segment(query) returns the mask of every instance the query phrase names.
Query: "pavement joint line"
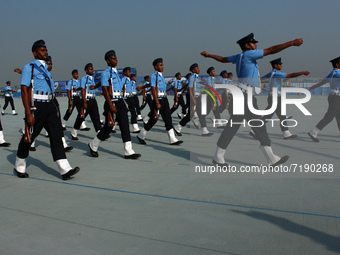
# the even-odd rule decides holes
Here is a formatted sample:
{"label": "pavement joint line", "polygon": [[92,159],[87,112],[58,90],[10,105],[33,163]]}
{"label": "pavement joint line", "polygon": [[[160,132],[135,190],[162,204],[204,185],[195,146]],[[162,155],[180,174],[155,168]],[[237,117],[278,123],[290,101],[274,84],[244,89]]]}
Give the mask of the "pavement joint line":
{"label": "pavement joint line", "polygon": [[[189,202],[217,205],[230,207],[234,207],[246,209],[259,210],[277,212],[292,214],[296,214],[310,216],[314,216],[318,217],[340,219],[340,216],[322,214],[303,212],[286,210],[270,208],[251,206],[233,204],[218,202],[209,201],[192,199],[186,198],[175,197],[160,195],[151,194],[138,192],[122,190],[116,189],[106,188],[94,186],[79,184],[62,181],[58,181],[39,178],[33,177],[29,177],[28,179],[55,183],[79,187],[95,189],[128,194],[138,195],[142,196],[160,198],[164,199],[184,201]],[[1,175],[14,176],[14,174],[2,173],[0,172]]]}
{"label": "pavement joint line", "polygon": [[21,210],[17,209],[0,206],[0,208],[1,208],[9,210],[28,214],[36,216],[54,220],[63,222],[76,225],[90,228],[109,232],[122,235],[133,237],[155,241],[173,245],[175,245],[192,248],[201,250],[205,250],[210,252],[214,252],[232,255],[240,255],[240,254],[224,251],[202,247],[181,243],[173,242],[160,239],[133,234],[120,231],[117,231],[100,227],[92,226],[90,225],[77,222],[71,221],[66,220],[35,213]]}

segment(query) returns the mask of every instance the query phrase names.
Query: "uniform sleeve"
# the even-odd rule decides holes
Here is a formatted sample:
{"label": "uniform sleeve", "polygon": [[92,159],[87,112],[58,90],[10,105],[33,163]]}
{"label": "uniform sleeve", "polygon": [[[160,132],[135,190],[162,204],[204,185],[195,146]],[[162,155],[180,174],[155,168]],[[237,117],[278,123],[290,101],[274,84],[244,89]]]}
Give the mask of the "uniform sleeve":
{"label": "uniform sleeve", "polygon": [[82,78],[80,83],[80,87],[84,89],[85,89],[86,80],[86,76]]}
{"label": "uniform sleeve", "polygon": [[285,73],[280,72],[276,72],[274,76],[272,77],[277,78],[286,78],[287,74]]}
{"label": "uniform sleeve", "polygon": [[173,87],[175,88],[173,89],[177,89],[177,81],[178,80],[174,81]]}
{"label": "uniform sleeve", "polygon": [[333,70],[325,79],[331,79],[333,75],[333,71],[334,72]]}
{"label": "uniform sleeve", "polygon": [[22,69],[21,80],[21,85],[24,85],[28,87],[30,86],[32,73],[32,67],[31,65],[27,65]]}
{"label": "uniform sleeve", "polygon": [[156,75],[151,75],[150,80],[151,87],[156,87]]}
{"label": "uniform sleeve", "polygon": [[124,85],[126,82],[126,77],[125,76],[121,79],[122,85],[123,88],[124,86]]}
{"label": "uniform sleeve", "polygon": [[234,64],[236,63],[238,55],[235,55],[228,57],[228,61]]}
{"label": "uniform sleeve", "polygon": [[271,72],[263,76],[263,78],[270,78],[271,76]]}
{"label": "uniform sleeve", "polygon": [[246,51],[245,53],[248,58],[254,61],[258,59],[264,58],[263,57],[263,50],[249,50],[251,51]]}
{"label": "uniform sleeve", "polygon": [[67,84],[67,90],[71,90],[72,80],[70,80]]}
{"label": "uniform sleeve", "polygon": [[193,88],[193,80],[195,80],[191,77],[190,77],[188,82],[188,86],[189,88]]}
{"label": "uniform sleeve", "polygon": [[101,77],[101,86],[105,86],[105,87],[109,86],[109,78],[107,73],[106,72],[102,72]]}

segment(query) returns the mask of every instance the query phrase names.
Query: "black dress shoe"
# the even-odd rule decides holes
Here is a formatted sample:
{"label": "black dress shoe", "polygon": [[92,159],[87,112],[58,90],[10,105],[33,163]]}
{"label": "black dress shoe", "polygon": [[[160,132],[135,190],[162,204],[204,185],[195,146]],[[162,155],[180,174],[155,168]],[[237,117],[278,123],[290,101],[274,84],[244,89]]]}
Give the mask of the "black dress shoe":
{"label": "black dress shoe", "polygon": [[30,146],[29,151],[36,151],[36,147],[31,147]]}
{"label": "black dress shoe", "polygon": [[44,136],[47,138],[49,138],[49,135]]}
{"label": "black dress shoe", "polygon": [[216,162],[213,158],[212,163],[215,165],[217,165],[221,167],[227,167],[228,169],[229,165],[230,164],[224,163],[220,163]]}
{"label": "black dress shoe", "polygon": [[294,139],[298,136],[296,135],[290,135],[292,136],[285,137],[283,138],[287,140],[288,139]]}
{"label": "black dress shoe", "polygon": [[179,145],[183,143],[183,141],[179,141],[175,142],[170,144],[171,145]]}
{"label": "black dress shoe", "polygon": [[142,122],[144,120],[142,119],[138,119],[136,120]]}
{"label": "black dress shoe", "polygon": [[315,142],[319,142],[319,139],[313,136],[308,132],[308,134],[313,141]]}
{"label": "black dress shoe", "polygon": [[80,170],[80,168],[78,167],[76,167],[70,170],[66,173],[62,175],[62,179],[65,180],[67,180],[71,178],[71,176],[72,176],[79,172]]}
{"label": "black dress shoe", "polygon": [[8,147],[12,144],[5,142],[1,144],[0,143],[0,147]]}
{"label": "black dress shoe", "polygon": [[117,131],[116,130],[112,130],[111,133],[117,133]]}
{"label": "black dress shoe", "polygon": [[13,116],[18,115],[18,113],[14,113]]}
{"label": "black dress shoe", "polygon": [[141,130],[137,130],[139,131],[133,131],[133,133],[140,133]]}
{"label": "black dress shoe", "polygon": [[68,129],[65,127],[63,127],[63,131],[66,131]]}
{"label": "black dress shoe", "polygon": [[79,129],[82,131],[89,131],[91,129],[87,127],[85,128]]}
{"label": "black dress shoe", "polygon": [[140,154],[135,154],[137,153],[130,155],[125,155],[124,158],[127,159],[137,159],[142,155]]}
{"label": "black dress shoe", "polygon": [[250,137],[251,136],[256,140],[258,140],[257,136],[252,132],[249,132]]}
{"label": "black dress shoe", "polygon": [[74,140],[79,140],[79,138],[77,137],[73,137],[71,134],[71,139]]}
{"label": "black dress shoe", "polygon": [[178,112],[177,114],[178,118],[181,119],[183,118],[181,116]]}
{"label": "black dress shoe", "polygon": [[18,172],[14,167],[14,173],[17,177],[22,178],[28,178],[29,177],[28,173],[24,172],[26,173],[22,173]]}
{"label": "black dress shoe", "polygon": [[183,135],[179,132],[174,128],[173,128],[175,132],[175,133],[177,136],[181,136]]}
{"label": "black dress shoe", "polygon": [[145,140],[142,139],[137,136],[138,139],[140,144],[146,145],[146,144]]}
{"label": "black dress shoe", "polygon": [[68,147],[64,148],[64,151],[67,152],[71,151],[73,148],[72,146],[66,146]]}
{"label": "black dress shoe", "polygon": [[206,134],[202,134],[202,136],[212,136],[213,134],[214,133],[210,133],[210,132]]}
{"label": "black dress shoe", "polygon": [[285,163],[289,158],[289,156],[285,155],[287,156],[282,157],[279,161],[271,165],[272,166],[274,167],[275,166]]}
{"label": "black dress shoe", "polygon": [[98,157],[99,156],[98,152],[97,152],[93,150],[92,149],[90,146],[90,144],[88,144],[88,146],[90,150],[90,154],[94,157]]}

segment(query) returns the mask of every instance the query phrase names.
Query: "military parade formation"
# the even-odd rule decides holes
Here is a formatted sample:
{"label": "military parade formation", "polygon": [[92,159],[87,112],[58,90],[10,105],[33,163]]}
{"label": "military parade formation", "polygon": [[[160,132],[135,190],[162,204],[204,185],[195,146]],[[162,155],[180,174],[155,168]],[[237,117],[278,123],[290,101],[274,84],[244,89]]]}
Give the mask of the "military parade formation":
{"label": "military parade formation", "polygon": [[[309,75],[309,71],[301,71],[294,73],[283,73],[281,58],[270,60],[272,71],[261,77],[259,71],[257,60],[269,55],[276,54],[291,47],[300,47],[303,43],[303,39],[297,39],[261,50],[257,48],[257,41],[252,33],[237,41],[242,53],[225,57],[211,54],[205,51],[199,53],[206,58],[210,58],[219,62],[236,64],[237,83],[233,81],[233,74],[225,70],[221,70],[219,83],[236,86],[242,91],[245,110],[243,114],[235,114],[233,92],[225,88],[221,89],[217,88],[216,71],[213,66],[206,70],[208,78],[200,78],[200,69],[197,63],[192,64],[183,81],[181,72],[175,73],[173,86],[168,88],[163,75],[164,67],[163,58],[157,58],[150,64],[154,69],[153,73],[145,77],[142,85],[136,85],[136,75],[131,73],[131,67],[123,68],[123,76],[119,75],[117,68],[118,58],[115,50],[110,50],[103,54],[107,68],[101,73],[100,82],[95,83],[93,63],[87,63],[84,68],[86,75],[80,79],[77,68],[71,71],[72,78],[67,84],[68,107],[62,118],[56,95],[52,73],[52,59],[48,54],[47,46],[42,39],[33,43],[32,50],[34,61],[15,71],[21,74],[21,95],[25,113],[23,134],[18,146],[13,173],[20,178],[27,178],[26,161],[30,151],[36,150],[34,145],[37,137],[44,128],[49,139],[52,156],[57,165],[62,179],[67,180],[79,172],[80,167],[72,167],[65,154],[73,148],[67,144],[64,134],[67,122],[76,108],[77,114],[70,136],[71,140],[78,141],[78,132],[91,130],[84,122],[89,115],[96,134],[94,138],[88,142],[88,151],[90,156],[99,157],[100,143],[110,139],[111,133],[120,132],[124,151],[124,159],[137,160],[143,156],[134,151],[130,133],[135,134],[139,143],[148,146],[147,136],[161,116],[167,132],[170,146],[179,146],[184,142],[176,138],[183,135],[182,130],[192,121],[191,127],[200,128],[202,137],[211,137],[214,133],[208,130],[206,116],[212,111],[214,127],[223,130],[217,141],[216,150],[211,152],[211,163],[221,166],[228,166],[225,154],[230,143],[244,120],[255,120],[266,122],[276,114],[280,121],[280,126],[284,140],[294,139],[298,136],[293,134],[283,123],[290,118],[281,112],[281,89],[286,79]],[[312,141],[319,142],[318,133],[335,118],[340,132],[340,57],[330,60],[333,69],[327,78],[307,89],[312,90],[328,83],[330,84],[329,107],[323,119],[307,133]],[[260,148],[270,166],[282,165],[289,159],[289,155],[281,156],[275,154],[265,125],[254,125],[249,135],[260,142]],[[268,83],[268,105],[266,110],[271,109],[273,102],[272,92],[278,90],[277,109],[269,115],[258,116],[251,111],[246,98],[251,97],[254,109],[259,109],[256,95],[263,91],[262,82]],[[5,104],[1,112],[4,116],[7,105],[11,105],[13,115],[17,115],[12,95],[17,91],[11,88],[11,82],[7,80],[4,94]],[[96,91],[101,86],[105,101],[103,106],[99,106],[96,99]],[[0,147],[12,146],[4,138],[3,128],[0,121]],[[225,123],[221,122],[221,113],[227,109],[229,113],[229,121]],[[173,124],[172,115],[176,112],[180,120],[177,126]],[[168,102],[169,89],[174,91],[174,102]],[[142,118],[141,111],[146,107],[150,108],[148,114]]]}

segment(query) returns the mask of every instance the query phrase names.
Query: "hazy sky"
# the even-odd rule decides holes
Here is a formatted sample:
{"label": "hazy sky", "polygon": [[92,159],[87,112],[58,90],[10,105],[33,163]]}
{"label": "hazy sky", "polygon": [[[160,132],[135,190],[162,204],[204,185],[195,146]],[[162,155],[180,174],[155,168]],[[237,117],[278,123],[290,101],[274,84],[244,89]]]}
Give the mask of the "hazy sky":
{"label": "hazy sky", "polygon": [[96,1],[82,0],[60,0],[56,1],[20,0],[13,1],[3,0],[0,4],[0,18],[2,37],[0,44],[1,67],[0,72],[0,87],[5,86],[5,81],[11,80],[13,85],[20,84],[20,75],[13,72],[14,68],[23,66],[33,60],[31,49],[33,42],[39,39],[44,39],[54,63],[52,74],[55,81],[71,79],[71,70],[77,68],[83,76],[85,63],[92,62],[95,69],[107,68],[103,58],[106,51],[113,49],[117,52],[118,67],[132,66],[136,68],[138,77],[153,73],[152,61],[158,57],[163,57],[165,66],[164,75],[174,75],[177,71],[186,74],[190,65],[196,62],[200,65],[201,73],[206,74],[207,67],[214,66],[218,73],[224,69],[235,72],[235,66],[231,64],[221,64],[211,59],[206,59],[199,55],[202,50],[224,56],[229,56],[241,52],[236,41],[252,31],[259,42],[258,48],[262,49],[297,38],[304,38],[304,44],[300,47],[294,47],[275,55],[268,56],[259,61],[261,76],[270,71],[269,61],[282,56],[283,71],[288,73],[307,70],[311,72],[310,77],[324,77],[332,70],[329,60],[340,56],[339,43],[339,0],[326,0],[322,1],[308,0],[263,1],[233,0],[179,0],[165,1],[144,0],[116,1],[100,0]]}

